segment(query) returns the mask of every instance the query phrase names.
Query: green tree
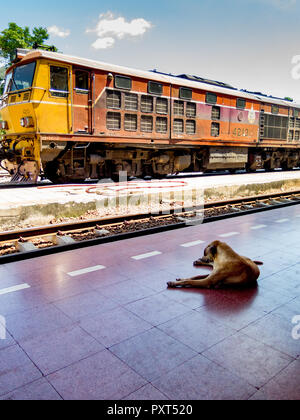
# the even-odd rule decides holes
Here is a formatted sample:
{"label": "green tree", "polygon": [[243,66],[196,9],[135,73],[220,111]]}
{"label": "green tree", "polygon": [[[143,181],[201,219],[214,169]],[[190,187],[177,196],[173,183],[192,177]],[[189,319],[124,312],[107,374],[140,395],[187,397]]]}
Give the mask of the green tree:
{"label": "green tree", "polygon": [[33,48],[34,44],[43,45],[49,36],[47,29],[42,27],[34,27],[31,34],[29,27],[22,28],[15,23],[10,22],[7,29],[3,30],[0,34],[0,56],[3,57],[7,64],[9,64],[13,61],[16,48]]}

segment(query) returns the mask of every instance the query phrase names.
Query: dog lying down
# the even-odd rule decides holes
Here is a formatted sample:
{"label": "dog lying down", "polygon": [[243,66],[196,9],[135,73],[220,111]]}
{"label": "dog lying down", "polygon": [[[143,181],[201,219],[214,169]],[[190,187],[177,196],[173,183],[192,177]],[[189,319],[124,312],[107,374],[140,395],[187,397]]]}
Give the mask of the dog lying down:
{"label": "dog lying down", "polygon": [[168,287],[187,286],[206,288],[219,288],[223,286],[252,286],[256,285],[260,272],[258,265],[263,265],[263,263],[258,261],[253,261],[246,257],[241,256],[235,252],[232,248],[225,243],[219,241],[215,241],[206,247],[203,257],[193,263],[196,266],[208,266],[213,268],[212,272],[208,275],[202,275],[187,279],[179,279],[175,282],[168,282]]}

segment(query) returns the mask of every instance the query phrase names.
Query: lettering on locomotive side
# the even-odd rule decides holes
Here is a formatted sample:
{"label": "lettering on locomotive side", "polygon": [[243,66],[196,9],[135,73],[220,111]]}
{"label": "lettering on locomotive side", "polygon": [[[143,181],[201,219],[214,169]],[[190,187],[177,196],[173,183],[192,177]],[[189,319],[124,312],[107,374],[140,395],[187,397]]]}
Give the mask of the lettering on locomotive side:
{"label": "lettering on locomotive side", "polygon": [[244,137],[249,137],[249,131],[248,129],[236,128],[235,128],[232,133],[233,136]]}

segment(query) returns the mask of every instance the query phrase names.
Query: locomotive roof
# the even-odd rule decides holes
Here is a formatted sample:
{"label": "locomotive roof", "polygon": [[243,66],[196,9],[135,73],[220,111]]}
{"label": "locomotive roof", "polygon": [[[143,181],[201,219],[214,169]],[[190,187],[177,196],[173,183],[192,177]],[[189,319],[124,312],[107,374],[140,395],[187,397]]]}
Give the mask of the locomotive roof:
{"label": "locomotive roof", "polygon": [[41,50],[19,50],[19,56],[22,57],[22,61],[39,58],[45,58],[70,64],[74,64],[83,67],[104,70],[109,72],[116,73],[148,79],[166,83],[204,90],[252,100],[259,102],[275,104],[290,107],[300,108],[300,105],[290,101],[278,98],[268,96],[258,93],[235,89],[229,85],[223,87],[222,83],[216,84],[208,84],[202,81],[201,78],[194,77],[199,80],[195,81],[191,79],[181,76],[187,76],[183,75],[176,76],[152,71],[145,71],[102,62],[59,53]]}

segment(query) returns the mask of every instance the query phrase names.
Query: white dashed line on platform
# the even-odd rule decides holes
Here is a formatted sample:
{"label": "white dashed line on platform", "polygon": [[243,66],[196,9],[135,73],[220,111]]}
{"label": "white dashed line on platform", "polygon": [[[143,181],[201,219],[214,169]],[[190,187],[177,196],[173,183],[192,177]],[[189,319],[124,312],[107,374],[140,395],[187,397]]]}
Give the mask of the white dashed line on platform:
{"label": "white dashed line on platform", "polygon": [[289,221],[291,219],[286,219],[288,218],[284,219],[280,219],[274,222],[277,223],[284,223]]}
{"label": "white dashed line on platform", "polygon": [[11,293],[22,290],[30,288],[30,286],[26,283],[25,283],[11,287],[2,289],[0,289],[0,295],[3,295]]}
{"label": "white dashed line on platform", "polygon": [[227,238],[233,236],[239,235],[241,233],[237,232],[231,232],[227,233],[218,235],[223,238]]}
{"label": "white dashed line on platform", "polygon": [[199,240],[197,241],[191,242],[179,245],[182,247],[188,248],[191,247],[202,244],[205,242],[201,240]]}
{"label": "white dashed line on platform", "polygon": [[267,225],[258,225],[250,227],[250,229],[255,230],[257,230],[262,229],[267,227]]}
{"label": "white dashed line on platform", "polygon": [[140,260],[149,258],[159,255],[163,254],[162,253],[158,251],[155,251],[151,252],[135,256],[131,257],[132,259],[136,260]]}
{"label": "white dashed line on platform", "polygon": [[97,266],[90,267],[83,269],[71,272],[68,273],[69,276],[73,277],[89,273],[105,269],[106,267],[101,265],[97,265]]}

